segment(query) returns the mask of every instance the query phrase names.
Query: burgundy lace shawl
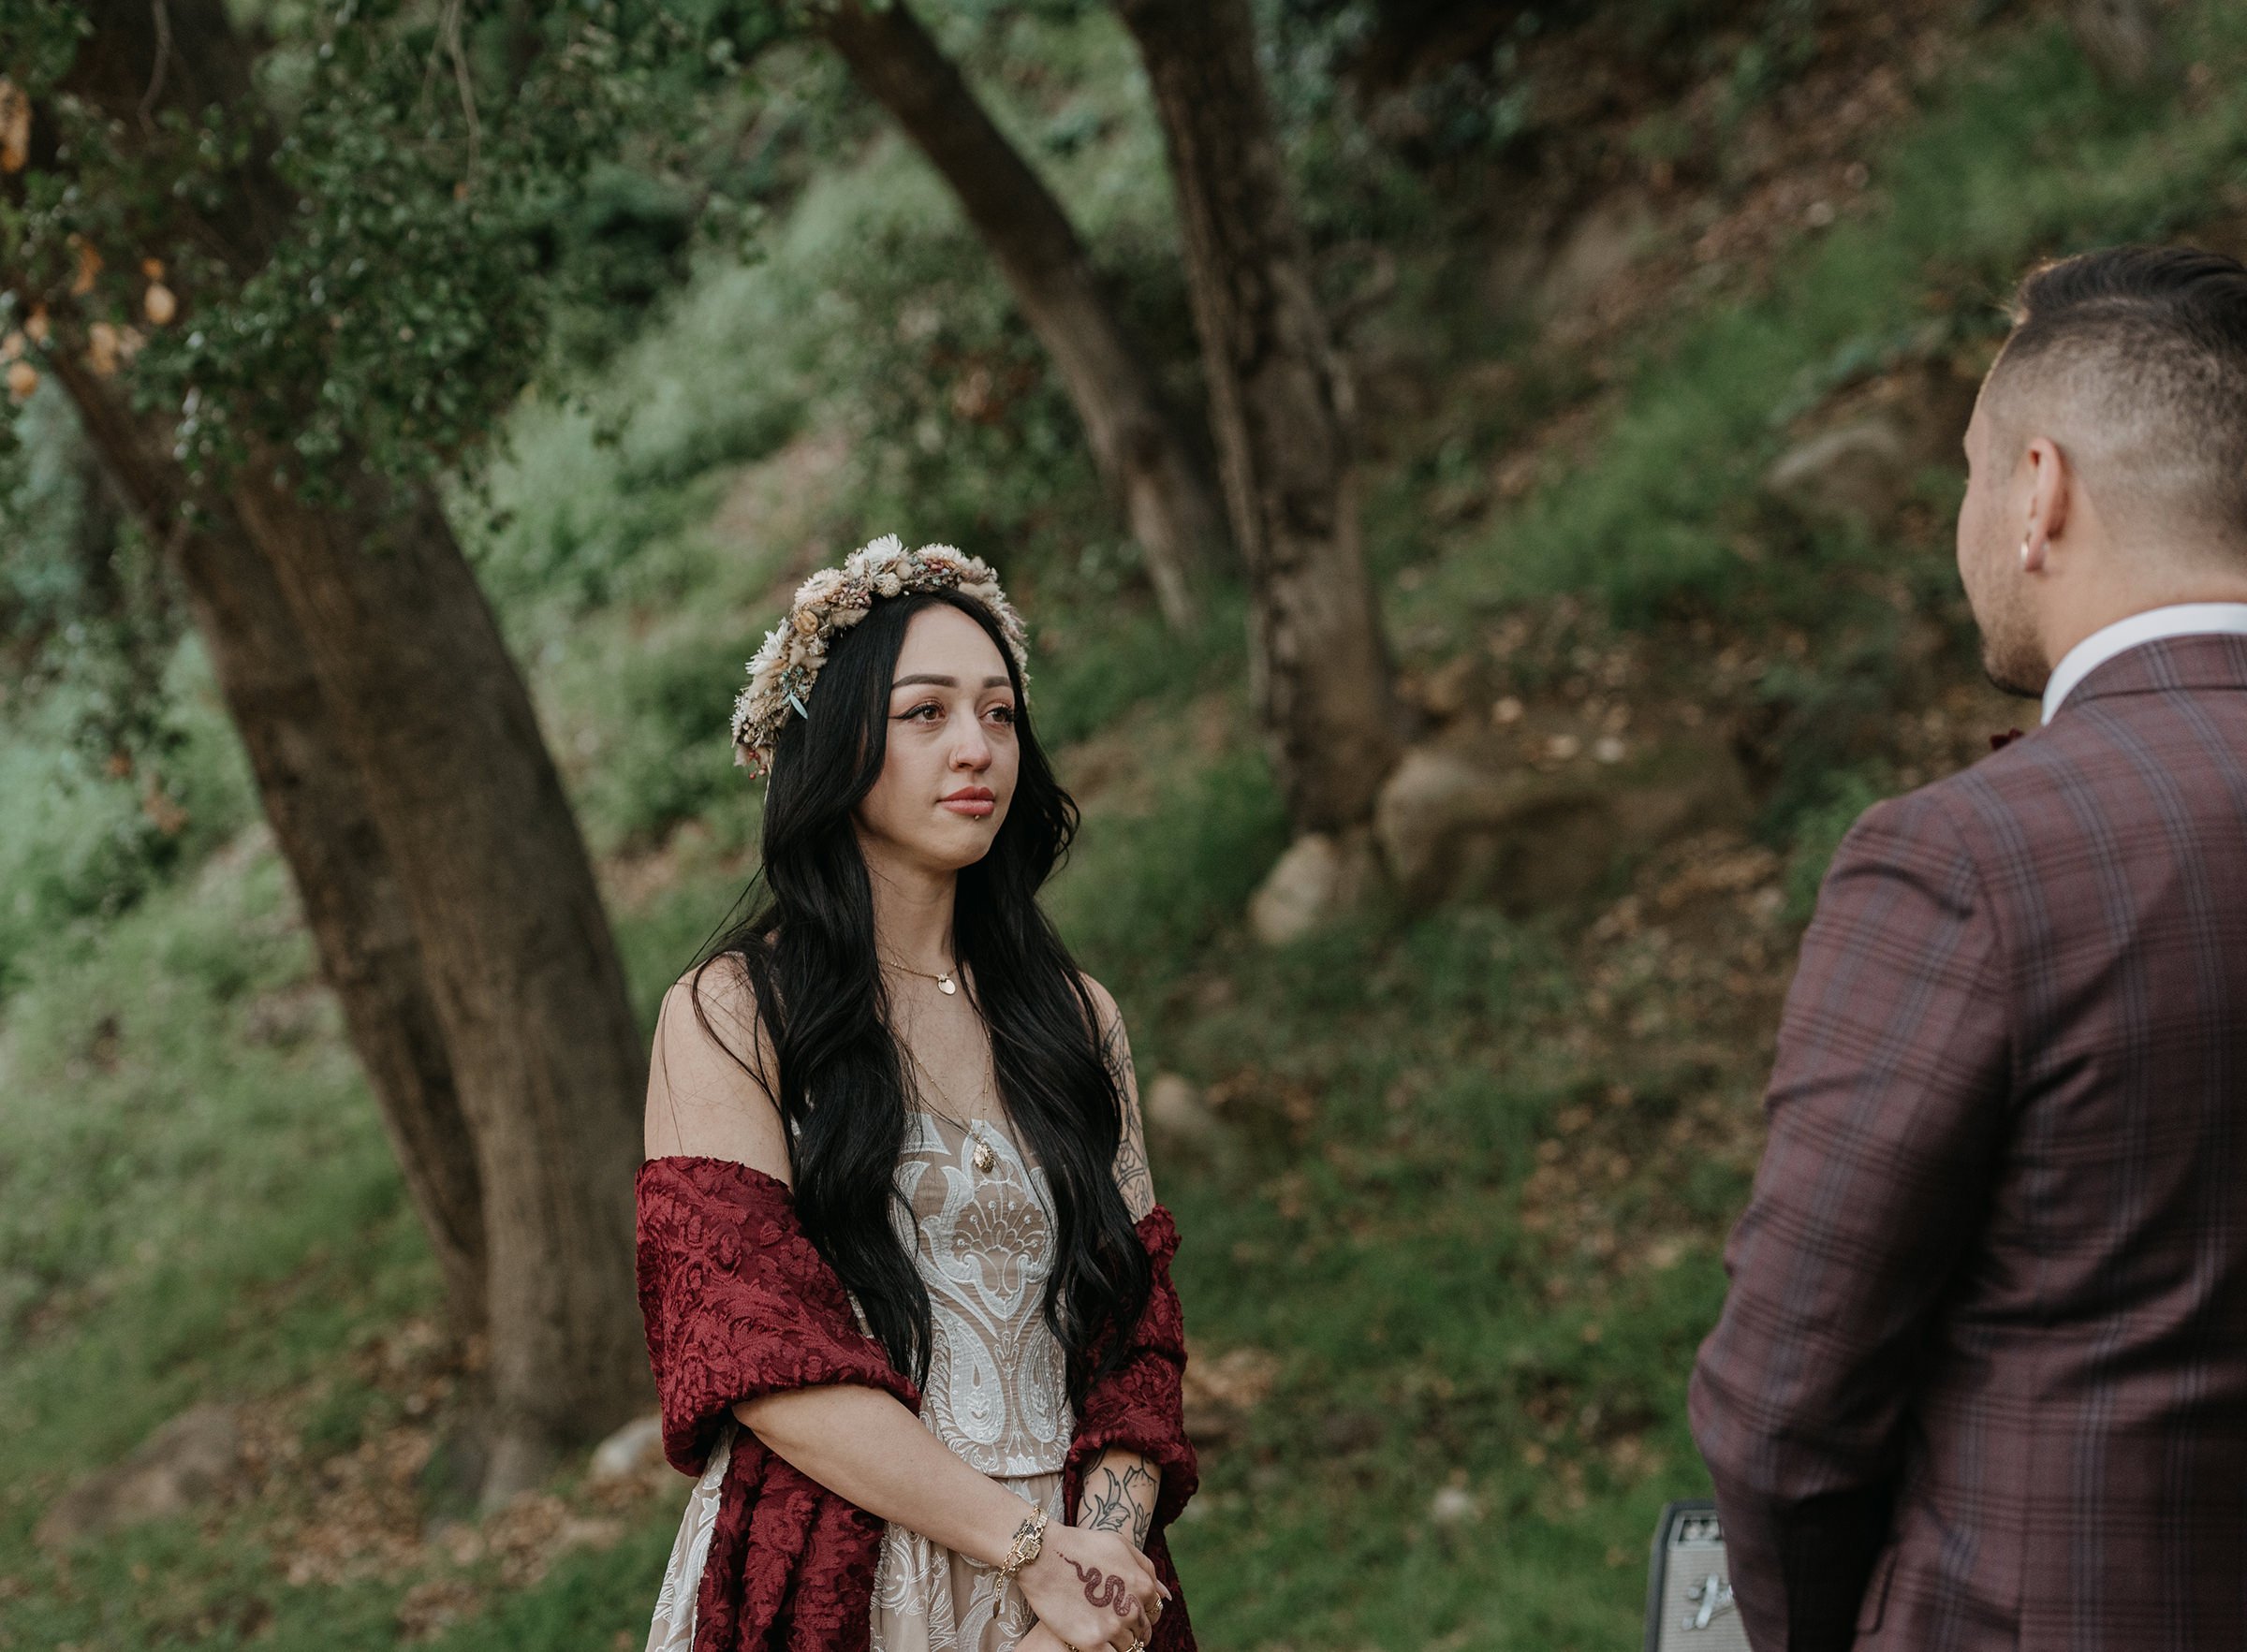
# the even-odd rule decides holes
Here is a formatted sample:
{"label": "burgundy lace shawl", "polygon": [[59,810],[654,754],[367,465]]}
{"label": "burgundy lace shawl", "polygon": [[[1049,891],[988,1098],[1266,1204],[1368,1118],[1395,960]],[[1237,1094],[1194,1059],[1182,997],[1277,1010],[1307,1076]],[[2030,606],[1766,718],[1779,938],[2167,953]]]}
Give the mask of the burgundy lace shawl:
{"label": "burgundy lace shawl", "polygon": [[[786,1184],[738,1162],[669,1155],[644,1162],[637,1176],[638,1288],[661,1407],[666,1458],[684,1474],[700,1476],[733,1403],[795,1388],[846,1382],[882,1389],[918,1411],[919,1394],[889,1363],[880,1344],[858,1330],[841,1280],[802,1233]],[[736,1433],[697,1600],[694,1652],[865,1652],[870,1641],[872,1590],[883,1522],[794,1469],[744,1428]],[[1161,1487],[1145,1549],[1174,1599],[1159,1618],[1149,1652],[1193,1652],[1195,1642],[1164,1532],[1197,1486],[1197,1458],[1182,1427],[1183,1320],[1168,1267],[1178,1242],[1172,1217],[1158,1205],[1137,1226],[1153,1268],[1153,1288],[1123,1367],[1089,1391],[1064,1469],[1065,1507],[1075,1511],[1084,1473],[1110,1446],[1142,1453],[1161,1468]]]}

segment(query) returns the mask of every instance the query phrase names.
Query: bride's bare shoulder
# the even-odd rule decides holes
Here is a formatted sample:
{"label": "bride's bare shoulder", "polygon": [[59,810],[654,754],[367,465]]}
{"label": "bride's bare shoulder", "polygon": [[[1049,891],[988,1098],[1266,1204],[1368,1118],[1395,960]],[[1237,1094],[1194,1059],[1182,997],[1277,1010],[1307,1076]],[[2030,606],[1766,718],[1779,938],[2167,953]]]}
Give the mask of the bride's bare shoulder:
{"label": "bride's bare shoulder", "polygon": [[1089,972],[1079,969],[1077,975],[1093,1005],[1096,1020],[1096,1031],[1105,1037],[1111,1029],[1121,1024],[1122,1016],[1120,1007],[1109,989]]}
{"label": "bride's bare shoulder", "polygon": [[735,1160],[787,1179],[786,1139],[776,1104],[776,1058],[759,1010],[755,988],[740,958],[726,953],[689,972],[668,987],[660,1006],[651,1056],[642,1140],[646,1156],[696,1155]]}

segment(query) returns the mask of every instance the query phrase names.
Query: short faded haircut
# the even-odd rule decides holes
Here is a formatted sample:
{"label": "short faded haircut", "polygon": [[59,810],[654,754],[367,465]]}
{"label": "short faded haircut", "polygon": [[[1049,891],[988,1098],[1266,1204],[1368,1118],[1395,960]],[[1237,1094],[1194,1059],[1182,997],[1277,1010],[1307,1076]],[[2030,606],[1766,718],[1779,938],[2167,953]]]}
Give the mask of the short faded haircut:
{"label": "short faded haircut", "polygon": [[2124,246],[2052,261],[2030,272],[2016,291],[2013,329],[1990,375],[1987,389],[1997,422],[2016,446],[2039,433],[2050,433],[2123,533],[2135,518],[2208,534],[2230,550],[2247,554],[2247,268],[2234,258],[2198,249]]}

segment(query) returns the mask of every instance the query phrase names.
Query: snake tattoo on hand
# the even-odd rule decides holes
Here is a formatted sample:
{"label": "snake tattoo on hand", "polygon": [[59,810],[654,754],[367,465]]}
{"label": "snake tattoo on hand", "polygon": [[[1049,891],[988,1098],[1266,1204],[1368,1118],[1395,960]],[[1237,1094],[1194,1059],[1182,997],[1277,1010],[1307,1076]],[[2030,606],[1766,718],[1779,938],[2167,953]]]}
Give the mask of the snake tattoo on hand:
{"label": "snake tattoo on hand", "polygon": [[1086,1569],[1072,1558],[1063,1557],[1082,1582],[1084,1595],[1091,1605],[1111,1609],[1120,1618],[1137,1615],[1138,1604],[1121,1577],[1111,1577],[1096,1568]]}

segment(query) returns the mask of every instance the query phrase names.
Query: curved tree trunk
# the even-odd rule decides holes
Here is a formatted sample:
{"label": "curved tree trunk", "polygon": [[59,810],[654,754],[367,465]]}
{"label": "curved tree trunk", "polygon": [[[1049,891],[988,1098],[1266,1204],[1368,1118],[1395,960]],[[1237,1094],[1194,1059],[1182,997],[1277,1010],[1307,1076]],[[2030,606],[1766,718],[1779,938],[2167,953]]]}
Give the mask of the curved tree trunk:
{"label": "curved tree trunk", "polygon": [[188,513],[189,482],[154,432],[125,409],[114,387],[59,353],[55,370],[105,470],[180,576],[232,721],[244,745],[264,808],[305,912],[322,975],[334,992],[441,1271],[449,1326],[462,1340],[486,1334],[486,1253],[480,1188],[473,1148],[402,892],[371,817],[359,774],[333,724],[273,576],[226,503],[204,494]]}
{"label": "curved tree trunk", "polygon": [[[467,1132],[482,1202],[492,1418],[484,1494],[488,1505],[536,1481],[564,1448],[593,1440],[646,1402],[649,1382],[634,1295],[631,1176],[640,1155],[639,1115],[645,1060],[593,871],[521,680],[432,490],[392,483],[341,455],[336,471],[351,479],[341,504],[312,506],[277,478],[283,457],[251,443],[247,460],[226,482],[223,504],[267,568],[389,870],[405,914]],[[161,127],[140,119],[140,103],[159,86],[162,105],[251,104],[250,48],[231,30],[221,0],[169,0],[165,7],[106,0],[67,86],[112,113],[120,142]],[[177,201],[172,223],[148,226],[150,242],[192,233],[241,278],[265,263],[293,206],[258,143],[213,206]],[[169,452],[169,420],[152,426]]]}
{"label": "curved tree trunk", "polygon": [[540,1479],[562,1448],[595,1438],[644,1401],[650,1382],[635,1302],[631,1175],[640,1157],[639,1108],[646,1069],[619,961],[585,851],[519,673],[433,495],[363,479],[347,506],[316,509],[269,483],[277,455],[252,456],[233,488],[233,504],[272,568],[316,677],[366,783],[370,811],[401,881],[477,1153],[488,1249],[492,1385],[500,1411],[485,1498],[492,1502]]}
{"label": "curved tree trunk", "polygon": [[1189,286],[1211,385],[1212,415],[1233,525],[1251,579],[1252,685],[1271,759],[1298,830],[1339,831],[1369,820],[1379,786],[1397,756],[1398,730],[1388,662],[1361,547],[1358,486],[1350,451],[1351,390],[1310,281],[1307,250],[1289,201],[1246,0],[1116,0],[1147,64],[1176,186]]}
{"label": "curved tree trunk", "polygon": [[946,181],[996,260],[1021,308],[1063,376],[1105,483],[1123,504],[1166,619],[1177,628],[1192,621],[1195,595],[1223,545],[1222,517],[1214,493],[1153,372],[1147,352],[1128,338],[1061,205],[991,121],[959,72],[901,0],[883,5],[840,0],[818,13],[819,26],[864,88],[882,103]]}

